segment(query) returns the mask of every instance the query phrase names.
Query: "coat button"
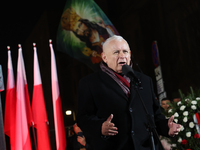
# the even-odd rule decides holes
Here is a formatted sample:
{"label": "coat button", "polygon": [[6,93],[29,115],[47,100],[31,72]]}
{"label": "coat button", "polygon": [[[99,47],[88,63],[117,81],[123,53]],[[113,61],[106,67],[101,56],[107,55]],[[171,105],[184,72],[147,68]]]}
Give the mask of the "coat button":
{"label": "coat button", "polygon": [[131,134],[134,135],[134,131],[132,129]]}
{"label": "coat button", "polygon": [[129,111],[132,112],[133,111],[132,108],[129,108]]}

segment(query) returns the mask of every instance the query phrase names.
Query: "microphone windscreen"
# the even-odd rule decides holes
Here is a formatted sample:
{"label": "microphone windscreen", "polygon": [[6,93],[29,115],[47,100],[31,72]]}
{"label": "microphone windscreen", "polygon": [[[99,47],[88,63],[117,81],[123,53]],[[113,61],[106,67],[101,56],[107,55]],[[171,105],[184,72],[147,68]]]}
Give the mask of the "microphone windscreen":
{"label": "microphone windscreen", "polygon": [[122,68],[122,72],[124,75],[128,75],[129,73],[133,73],[133,69],[128,65],[123,65]]}

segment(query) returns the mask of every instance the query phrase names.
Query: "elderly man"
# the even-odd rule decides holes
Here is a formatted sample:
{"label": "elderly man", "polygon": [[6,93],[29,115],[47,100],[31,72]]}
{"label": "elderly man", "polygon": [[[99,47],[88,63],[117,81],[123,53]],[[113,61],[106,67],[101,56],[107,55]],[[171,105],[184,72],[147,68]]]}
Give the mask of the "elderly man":
{"label": "elderly man", "polygon": [[[130,79],[122,73],[122,65],[130,65],[131,61],[131,52],[128,43],[120,36],[112,36],[106,40],[103,46],[103,50],[102,57],[103,61],[100,65],[101,71],[97,72],[82,79],[79,84],[79,100],[77,120],[78,124],[82,130],[87,140],[95,150],[151,150],[151,140],[148,128],[148,123],[144,109],[136,90],[133,86],[130,86]],[[142,90],[138,90],[146,106],[149,113],[153,116],[158,134],[169,137],[175,136],[180,130],[180,125],[173,122],[173,116],[168,120],[161,114],[159,105],[155,98],[152,82],[151,78],[138,72],[134,73],[141,82]],[[155,140],[155,144],[156,150],[160,148],[157,140]]]}

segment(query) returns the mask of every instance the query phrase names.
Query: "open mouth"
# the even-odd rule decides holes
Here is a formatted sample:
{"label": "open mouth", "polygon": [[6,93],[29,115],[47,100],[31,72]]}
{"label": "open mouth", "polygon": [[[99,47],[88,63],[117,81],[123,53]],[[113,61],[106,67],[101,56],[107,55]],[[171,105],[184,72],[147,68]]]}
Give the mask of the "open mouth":
{"label": "open mouth", "polygon": [[119,62],[120,65],[122,65],[126,64],[126,62]]}

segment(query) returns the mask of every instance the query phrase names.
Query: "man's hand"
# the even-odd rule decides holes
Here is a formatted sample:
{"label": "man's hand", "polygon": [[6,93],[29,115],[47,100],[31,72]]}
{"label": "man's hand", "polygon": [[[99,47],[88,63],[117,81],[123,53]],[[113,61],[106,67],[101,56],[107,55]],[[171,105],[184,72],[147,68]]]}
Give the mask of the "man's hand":
{"label": "man's hand", "polygon": [[169,120],[168,121],[169,133],[168,131],[169,136],[174,137],[176,134],[177,136],[180,131],[181,125],[179,124],[177,124],[173,122],[174,118],[174,116],[171,116]]}
{"label": "man's hand", "polygon": [[108,118],[102,125],[102,131],[101,129],[102,135],[109,136],[113,136],[119,133],[118,132],[117,129],[118,131],[117,126],[116,128],[114,123],[111,123],[111,121],[113,118],[113,114],[111,114]]}
{"label": "man's hand", "polygon": [[83,137],[79,136],[77,136],[77,140],[81,145],[85,146],[86,144],[86,140],[84,136]]}

